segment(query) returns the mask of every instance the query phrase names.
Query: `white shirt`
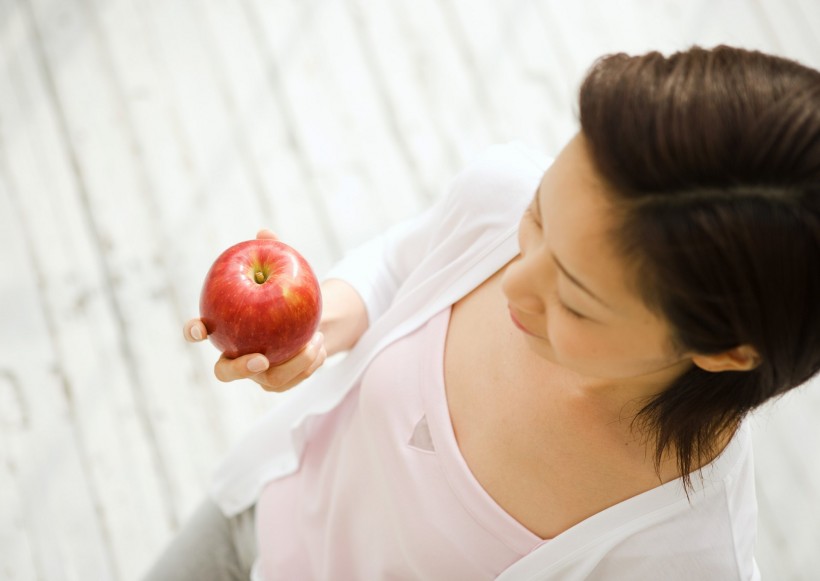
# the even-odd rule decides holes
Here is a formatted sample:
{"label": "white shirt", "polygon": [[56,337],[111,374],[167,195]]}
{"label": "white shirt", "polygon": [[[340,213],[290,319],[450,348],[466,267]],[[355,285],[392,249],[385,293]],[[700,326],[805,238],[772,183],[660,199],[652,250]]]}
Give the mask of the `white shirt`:
{"label": "white shirt", "polygon": [[[336,407],[356,384],[374,356],[388,344],[418,328],[439,311],[463,297],[517,255],[517,226],[522,213],[534,194],[549,160],[519,144],[492,147],[454,181],[449,194],[421,216],[390,229],[387,233],[355,250],[329,273],[327,278],[340,278],[351,284],[363,298],[372,325],[345,358],[333,367],[322,370],[283,397],[283,402],[253,426],[218,469],[211,487],[212,497],[229,516],[253,505],[267,481],[295,472],[316,418]],[[760,579],[753,555],[756,532],[756,507],[750,433],[744,424],[718,459],[693,476],[694,489],[688,500],[678,479],[615,505],[575,525],[513,564],[497,578],[503,580],[657,579],[672,580],[706,579],[737,580]]]}

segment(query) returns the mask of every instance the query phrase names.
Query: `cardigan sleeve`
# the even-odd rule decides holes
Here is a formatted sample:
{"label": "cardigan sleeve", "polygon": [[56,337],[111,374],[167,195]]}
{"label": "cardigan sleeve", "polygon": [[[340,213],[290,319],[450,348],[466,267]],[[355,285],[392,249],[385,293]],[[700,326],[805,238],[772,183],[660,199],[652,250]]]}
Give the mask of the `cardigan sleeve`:
{"label": "cardigan sleeve", "polygon": [[[367,310],[369,321],[375,321],[389,308],[402,285],[433,248],[462,228],[480,229],[491,226],[486,221],[504,219],[498,210],[504,203],[503,197],[511,188],[510,179],[528,180],[534,166],[544,169],[550,161],[518,142],[490,147],[452,180],[447,194],[421,214],[389,228],[385,233],[354,249],[332,268],[324,279],[339,278],[352,285],[362,298]],[[490,200],[489,196],[503,198]],[[524,173],[517,168],[526,167]]]}
{"label": "cardigan sleeve", "polygon": [[324,279],[340,279],[350,284],[360,295],[365,305],[369,321],[373,321],[380,317],[389,307],[396,292],[407,275],[420,261],[426,249],[426,243],[437,221],[436,216],[439,212],[440,201],[419,215],[396,224],[382,234],[355,248],[330,269]]}

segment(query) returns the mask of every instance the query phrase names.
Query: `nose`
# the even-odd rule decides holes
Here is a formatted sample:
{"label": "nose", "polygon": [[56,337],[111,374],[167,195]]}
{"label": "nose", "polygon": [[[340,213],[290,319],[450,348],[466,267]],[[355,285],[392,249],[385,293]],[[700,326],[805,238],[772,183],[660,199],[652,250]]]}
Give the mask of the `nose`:
{"label": "nose", "polygon": [[502,289],[509,302],[518,310],[531,314],[541,314],[545,312],[547,299],[553,275],[554,267],[549,260],[534,253],[526,254],[520,254],[509,264],[502,278]]}

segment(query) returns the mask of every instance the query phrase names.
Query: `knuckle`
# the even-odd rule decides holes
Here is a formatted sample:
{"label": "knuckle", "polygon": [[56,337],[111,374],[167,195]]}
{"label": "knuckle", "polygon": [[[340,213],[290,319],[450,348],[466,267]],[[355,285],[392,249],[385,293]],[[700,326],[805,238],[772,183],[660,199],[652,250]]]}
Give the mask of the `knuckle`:
{"label": "knuckle", "polygon": [[267,384],[263,385],[264,389],[269,392],[276,393],[281,393],[289,389],[292,386],[288,383],[283,384],[274,384],[276,385]]}
{"label": "knuckle", "polygon": [[310,366],[303,370],[300,374],[300,380],[305,380],[312,376],[321,365],[321,361],[315,360]]}
{"label": "knuckle", "polygon": [[267,375],[265,379],[270,388],[271,391],[280,392],[289,388],[293,378],[293,372],[286,369],[276,368],[273,372]]}
{"label": "knuckle", "polygon": [[227,383],[236,379],[230,371],[229,367],[229,363],[224,359],[220,358],[214,366],[214,375],[220,382]]}
{"label": "knuckle", "polygon": [[282,386],[275,383],[272,383],[267,379],[266,374],[261,374],[254,377],[250,377],[251,380],[256,383],[265,391],[271,393],[279,392],[283,390]]}
{"label": "knuckle", "polygon": [[277,386],[281,385],[284,381],[281,368],[275,367],[270,369],[264,373],[264,382],[273,389]]}

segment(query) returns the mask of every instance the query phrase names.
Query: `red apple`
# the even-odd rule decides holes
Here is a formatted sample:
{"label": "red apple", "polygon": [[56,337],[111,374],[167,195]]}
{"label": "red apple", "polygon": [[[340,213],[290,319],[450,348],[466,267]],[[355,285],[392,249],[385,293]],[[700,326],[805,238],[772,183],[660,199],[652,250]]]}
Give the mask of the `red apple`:
{"label": "red apple", "polygon": [[288,245],[272,239],[257,239],[236,244],[221,254],[209,270],[202,289],[200,301],[200,315],[212,343],[228,357],[232,358],[251,353],[263,353],[274,366],[286,361],[298,353],[308,342],[318,328],[322,305],[320,288],[315,274],[302,256]]}

